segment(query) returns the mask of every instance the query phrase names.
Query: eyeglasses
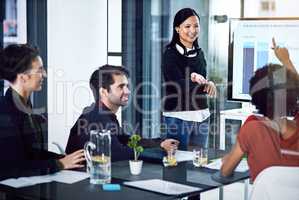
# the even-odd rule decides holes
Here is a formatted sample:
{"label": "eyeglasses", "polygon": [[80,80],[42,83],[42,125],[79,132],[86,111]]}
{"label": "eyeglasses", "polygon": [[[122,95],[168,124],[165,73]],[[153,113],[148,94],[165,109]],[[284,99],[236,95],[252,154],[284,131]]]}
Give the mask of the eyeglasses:
{"label": "eyeglasses", "polygon": [[36,70],[33,70],[31,69],[24,72],[24,73],[29,75],[32,74],[42,74],[44,76],[48,75],[47,74],[44,68],[40,68]]}

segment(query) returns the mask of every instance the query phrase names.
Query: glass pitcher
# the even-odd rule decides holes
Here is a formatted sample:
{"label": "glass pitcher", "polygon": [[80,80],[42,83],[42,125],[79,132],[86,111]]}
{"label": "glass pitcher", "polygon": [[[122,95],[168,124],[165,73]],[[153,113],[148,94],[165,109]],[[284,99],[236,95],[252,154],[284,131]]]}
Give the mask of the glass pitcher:
{"label": "glass pitcher", "polygon": [[101,184],[110,183],[111,179],[111,140],[110,131],[108,130],[100,130],[102,131],[91,130],[90,133],[90,141],[86,142],[84,147],[84,151],[87,162],[87,171],[90,175],[90,183],[93,184]]}

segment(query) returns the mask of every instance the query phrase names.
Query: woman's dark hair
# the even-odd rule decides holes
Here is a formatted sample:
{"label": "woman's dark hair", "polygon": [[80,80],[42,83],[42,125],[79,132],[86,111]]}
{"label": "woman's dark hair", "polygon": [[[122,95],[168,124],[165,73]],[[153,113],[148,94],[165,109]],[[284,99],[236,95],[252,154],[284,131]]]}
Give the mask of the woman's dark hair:
{"label": "woman's dark hair", "polygon": [[299,110],[299,78],[298,74],[290,70],[283,66],[276,64],[269,64],[257,70],[253,76],[250,81],[250,92],[252,99],[252,104],[255,105],[259,113],[271,119],[278,116],[294,116]]}
{"label": "woman's dark hair", "polygon": [[[177,43],[185,49],[184,45],[180,42],[179,34],[177,32],[175,28],[179,26],[187,19],[192,16],[196,16],[200,21],[200,18],[196,11],[190,8],[184,8],[180,10],[179,10],[176,14],[174,18],[173,25],[173,33],[172,38],[170,42],[167,46],[167,48],[170,47],[174,47],[176,44]],[[195,48],[199,48],[198,41],[198,37],[193,43],[193,44]]]}
{"label": "woman's dark hair", "polygon": [[109,91],[110,91],[110,87],[114,82],[113,74],[114,75],[124,75],[129,78],[129,74],[128,70],[121,66],[119,66],[109,65],[107,64],[100,67],[92,73],[91,77],[90,78],[89,84],[95,99],[95,101],[98,101],[100,97],[99,96],[99,90],[101,87],[106,89]]}
{"label": "woman's dark hair", "polygon": [[1,50],[0,51],[0,79],[4,79],[10,82],[14,82],[17,76],[17,74],[22,73],[28,70],[32,67],[31,65],[33,60],[38,56],[39,56],[39,52],[37,48],[31,47],[30,45],[26,44],[12,44]]}

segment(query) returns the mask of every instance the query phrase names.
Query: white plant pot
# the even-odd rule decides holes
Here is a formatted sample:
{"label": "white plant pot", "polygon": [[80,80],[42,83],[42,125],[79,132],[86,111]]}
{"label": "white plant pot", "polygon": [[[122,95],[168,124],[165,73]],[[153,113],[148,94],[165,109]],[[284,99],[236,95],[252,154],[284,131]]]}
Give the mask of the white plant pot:
{"label": "white plant pot", "polygon": [[143,161],[141,160],[136,161],[132,160],[129,160],[129,162],[130,170],[131,174],[135,175],[139,175],[141,173]]}

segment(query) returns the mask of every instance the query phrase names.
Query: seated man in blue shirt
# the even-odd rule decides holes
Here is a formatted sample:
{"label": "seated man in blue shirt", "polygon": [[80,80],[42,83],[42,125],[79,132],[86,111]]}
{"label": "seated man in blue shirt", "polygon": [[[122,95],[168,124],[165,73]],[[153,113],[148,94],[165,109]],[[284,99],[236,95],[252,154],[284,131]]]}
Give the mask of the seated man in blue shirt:
{"label": "seated man in blue shirt", "polygon": [[[89,134],[90,130],[101,130],[105,129],[111,131],[111,153],[112,161],[127,160],[132,158],[133,154],[132,150],[126,146],[129,137],[120,126],[116,117],[116,113],[120,107],[127,105],[129,99],[130,91],[128,83],[129,72],[124,68],[119,66],[105,65],[92,73],[90,80],[90,87],[93,93],[96,102],[83,110],[83,112],[71,130],[66,149],[66,153],[73,152],[84,147],[84,145],[90,138]],[[167,139],[160,143],[160,146],[166,150],[166,151],[172,148],[176,148],[178,141],[171,139]]]}

